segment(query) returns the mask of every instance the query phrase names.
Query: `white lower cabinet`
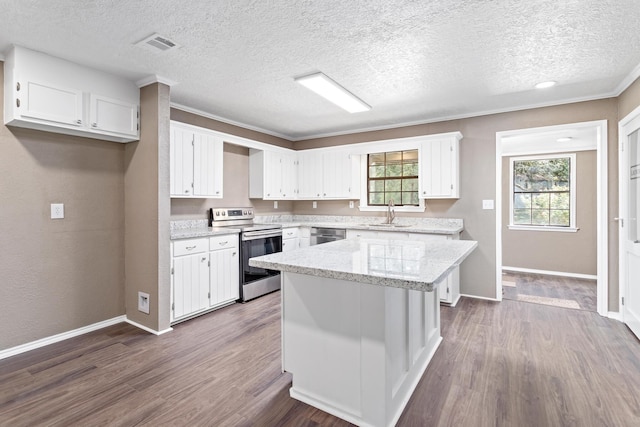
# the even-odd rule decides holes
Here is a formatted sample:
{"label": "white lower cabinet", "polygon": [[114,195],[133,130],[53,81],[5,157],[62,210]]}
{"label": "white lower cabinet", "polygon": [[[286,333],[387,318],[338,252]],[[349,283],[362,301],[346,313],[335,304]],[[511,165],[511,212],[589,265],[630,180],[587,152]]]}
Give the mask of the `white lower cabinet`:
{"label": "white lower cabinet", "polygon": [[172,272],[172,319],[178,319],[204,310],[209,307],[209,254],[205,239],[191,239],[174,242],[173,247]]}
{"label": "white lower cabinet", "polygon": [[[347,238],[378,238],[402,240],[430,241],[437,240],[458,240],[460,235],[452,235],[432,234],[389,231],[359,230],[347,230]],[[448,305],[455,306],[460,298],[459,283],[459,267],[456,267],[445,280],[441,282],[438,286],[440,302]]]}
{"label": "white lower cabinet", "polygon": [[301,248],[310,246],[310,228],[308,227],[300,227],[299,230],[299,247]]}
{"label": "white lower cabinet", "polygon": [[299,247],[299,231],[298,227],[289,227],[282,229],[282,252],[286,252],[291,251]]}
{"label": "white lower cabinet", "polygon": [[239,299],[239,239],[237,234],[232,235],[228,235],[212,237],[209,239],[210,249],[210,288],[211,292],[210,303],[211,307],[219,306]]}
{"label": "white lower cabinet", "polygon": [[238,235],[233,234],[213,237],[181,240],[172,242],[171,293],[172,302],[171,321],[180,321],[233,302],[239,298],[239,264]]}

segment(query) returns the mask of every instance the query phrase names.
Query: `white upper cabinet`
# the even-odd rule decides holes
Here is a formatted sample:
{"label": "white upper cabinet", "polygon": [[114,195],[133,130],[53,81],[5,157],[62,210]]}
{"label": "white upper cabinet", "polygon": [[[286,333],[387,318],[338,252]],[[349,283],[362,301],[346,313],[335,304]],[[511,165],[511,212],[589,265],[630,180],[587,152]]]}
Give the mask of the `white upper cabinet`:
{"label": "white upper cabinet", "polygon": [[455,199],[459,198],[459,141],[462,136],[459,132],[443,138],[425,141],[420,144],[419,153],[419,197],[425,199]]}
{"label": "white upper cabinet", "polygon": [[318,199],[323,197],[323,156],[319,151],[312,150],[298,152],[298,158],[299,172],[298,176],[299,188],[299,192],[298,197],[302,199]]}
{"label": "white upper cabinet", "polygon": [[112,98],[94,94],[90,94],[90,127],[95,130],[134,136],[138,135],[138,105]]}
{"label": "white upper cabinet", "polygon": [[266,200],[277,200],[296,199],[298,191],[298,165],[297,156],[294,151],[289,152],[285,151],[270,151],[254,149],[250,149],[250,154],[249,158],[250,166],[250,181],[249,198],[260,198]]}
{"label": "white upper cabinet", "polygon": [[19,47],[14,47],[8,52],[4,65],[5,76],[4,89],[4,123],[8,125],[119,142],[131,142],[139,139],[139,89],[128,80],[44,54]]}
{"label": "white upper cabinet", "polygon": [[209,133],[204,129],[171,122],[170,155],[170,196],[176,198],[223,198],[223,141],[218,137]]}
{"label": "white upper cabinet", "polygon": [[70,88],[63,88],[50,83],[33,81],[27,77],[22,78],[15,82],[15,90],[17,95],[15,103],[15,109],[19,111],[22,117],[25,118],[72,126],[78,128],[82,126],[83,110],[83,95],[81,91]]}
{"label": "white upper cabinet", "polygon": [[360,167],[359,156],[355,156],[344,150],[307,150],[298,152],[299,166],[299,199],[356,199],[360,197]]}

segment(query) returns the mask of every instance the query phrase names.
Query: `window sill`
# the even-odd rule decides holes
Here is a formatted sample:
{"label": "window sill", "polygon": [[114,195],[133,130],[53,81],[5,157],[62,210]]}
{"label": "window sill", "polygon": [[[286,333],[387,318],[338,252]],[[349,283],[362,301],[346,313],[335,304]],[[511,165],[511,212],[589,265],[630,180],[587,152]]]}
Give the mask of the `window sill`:
{"label": "window sill", "polygon": [[565,227],[543,226],[534,226],[512,225],[507,225],[510,230],[532,231],[551,232],[576,232],[580,229],[576,227]]}
{"label": "window sill", "polygon": [[[394,206],[393,210],[396,212],[424,212],[426,207],[422,206]],[[358,206],[358,209],[363,212],[387,212],[388,208],[387,206]]]}

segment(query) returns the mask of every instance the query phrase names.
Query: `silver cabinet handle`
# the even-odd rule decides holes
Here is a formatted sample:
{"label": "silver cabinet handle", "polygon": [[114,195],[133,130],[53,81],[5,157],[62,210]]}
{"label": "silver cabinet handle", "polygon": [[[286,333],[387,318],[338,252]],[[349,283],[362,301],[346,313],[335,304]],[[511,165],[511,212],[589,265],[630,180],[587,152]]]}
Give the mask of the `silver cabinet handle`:
{"label": "silver cabinet handle", "polygon": [[77,119],[76,122],[78,124],[82,124],[82,120],[81,119]]}
{"label": "silver cabinet handle", "polygon": [[96,126],[97,128],[97,123],[92,123],[91,126],[95,128]]}
{"label": "silver cabinet handle", "polygon": [[219,242],[219,245],[223,246],[229,243],[227,242],[229,241],[225,241],[223,242]]}
{"label": "silver cabinet handle", "polygon": [[185,194],[188,194],[189,192],[188,188],[186,191],[185,189]]}
{"label": "silver cabinet handle", "polygon": [[196,248],[196,245],[192,246],[188,246],[184,249],[188,250],[192,250]]}

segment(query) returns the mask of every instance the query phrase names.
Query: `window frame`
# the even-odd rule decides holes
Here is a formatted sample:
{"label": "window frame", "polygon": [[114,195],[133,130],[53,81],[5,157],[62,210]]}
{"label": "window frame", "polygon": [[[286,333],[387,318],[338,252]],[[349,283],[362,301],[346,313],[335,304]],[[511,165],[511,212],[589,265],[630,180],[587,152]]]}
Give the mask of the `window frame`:
{"label": "window frame", "polygon": [[[419,156],[419,149],[411,149],[407,150],[383,151],[374,153],[368,153],[363,156],[367,156],[367,171],[366,169],[367,179],[366,194],[368,206],[375,207],[387,207],[389,204],[369,204],[370,200],[371,191],[370,187],[371,181],[382,181],[385,188],[385,190],[381,193],[385,195],[385,200],[388,192],[386,189],[386,180],[401,180],[400,201],[394,201],[394,207],[418,207],[419,205],[420,195],[418,187],[413,191],[403,191],[402,189],[405,184],[401,181],[412,179],[415,179],[418,185],[420,178],[419,173],[420,169]],[[405,166],[404,157],[404,153],[411,151],[415,151],[415,162],[408,162],[405,164],[411,164],[415,163],[417,169],[415,175],[407,176],[402,175],[398,176],[390,176],[376,177],[370,176],[370,169],[371,165],[369,161],[369,156],[376,155],[384,155],[384,164],[385,170],[390,164],[387,160],[388,154],[393,153],[400,153],[402,159],[400,165]],[[403,193],[413,193],[414,192],[419,204],[402,204]],[[375,191],[372,193],[376,194],[381,192]]]}
{"label": "window frame", "polygon": [[[360,161],[361,171],[360,175],[361,183],[360,200],[358,210],[364,212],[387,212],[387,206],[373,205],[368,205],[368,154],[376,154],[382,152],[392,152],[401,151],[418,150],[418,179],[420,183],[420,143],[418,142],[414,144],[403,145],[400,147],[394,147],[391,150],[387,147],[374,151],[374,147],[369,149],[360,155]],[[394,212],[425,212],[425,200],[419,196],[419,203],[417,206],[413,205],[405,206],[394,206]]]}
{"label": "window frame", "polygon": [[[531,156],[509,157],[509,218],[508,229],[513,230],[540,231],[565,232],[577,232],[579,229],[576,223],[576,212],[577,200],[576,187],[577,189],[576,176],[577,165],[576,158],[576,153],[563,153],[559,154],[543,154]],[[557,159],[560,158],[568,158],[570,171],[569,176],[570,222],[569,226],[543,225],[526,225],[514,224],[514,166],[516,161],[547,160]]]}

